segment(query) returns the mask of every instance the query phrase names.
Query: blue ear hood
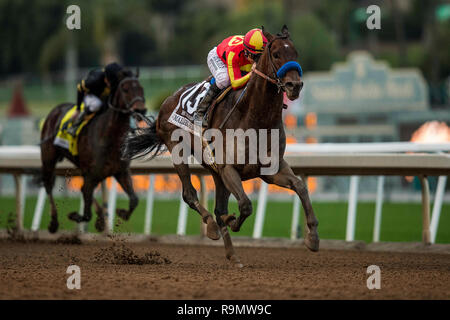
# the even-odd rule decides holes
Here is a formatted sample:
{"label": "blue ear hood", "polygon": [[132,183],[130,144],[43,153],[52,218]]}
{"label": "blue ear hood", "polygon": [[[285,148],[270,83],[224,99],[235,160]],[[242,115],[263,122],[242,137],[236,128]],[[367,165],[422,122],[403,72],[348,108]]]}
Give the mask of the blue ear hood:
{"label": "blue ear hood", "polygon": [[293,69],[297,70],[300,76],[303,74],[302,69],[299,63],[295,61],[289,61],[286,63],[281,67],[279,69],[277,72],[277,77],[279,78],[283,78],[286,74],[289,71]]}

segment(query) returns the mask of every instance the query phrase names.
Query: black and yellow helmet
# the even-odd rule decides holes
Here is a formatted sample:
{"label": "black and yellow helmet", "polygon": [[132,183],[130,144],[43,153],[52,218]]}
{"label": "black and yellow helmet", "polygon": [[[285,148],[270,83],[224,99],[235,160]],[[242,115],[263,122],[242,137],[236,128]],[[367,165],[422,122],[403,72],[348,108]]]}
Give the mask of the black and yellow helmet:
{"label": "black and yellow helmet", "polygon": [[123,70],[123,67],[119,64],[115,62],[107,65],[106,66],[104,69],[105,75],[112,87],[116,87],[118,84],[120,79],[119,78],[119,72]]}

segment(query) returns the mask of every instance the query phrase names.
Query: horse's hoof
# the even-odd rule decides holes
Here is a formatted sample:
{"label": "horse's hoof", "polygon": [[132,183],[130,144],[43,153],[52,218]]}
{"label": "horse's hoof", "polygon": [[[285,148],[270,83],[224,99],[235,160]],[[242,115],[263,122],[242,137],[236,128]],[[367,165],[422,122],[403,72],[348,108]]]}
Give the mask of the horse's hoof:
{"label": "horse's hoof", "polygon": [[126,221],[128,221],[131,215],[131,214],[128,210],[122,209],[116,209],[116,215],[120,217],[122,219]]}
{"label": "horse's hoof", "polygon": [[317,233],[308,233],[304,240],[304,243],[307,248],[312,251],[315,252],[319,251],[319,246],[320,240]]}
{"label": "horse's hoof", "polygon": [[239,258],[235,255],[234,255],[230,257],[226,257],[238,268],[243,268],[243,264],[241,263]]}
{"label": "horse's hoof", "polygon": [[56,221],[52,220],[49,225],[48,227],[48,231],[53,234],[54,233],[56,233],[59,227],[59,223]]}
{"label": "horse's hoof", "polygon": [[97,218],[96,220],[95,227],[98,232],[103,232],[105,229],[105,220],[102,218]]}
{"label": "horse's hoof", "polygon": [[235,223],[236,219],[236,217],[234,213],[231,215],[223,215],[220,217],[225,224],[231,228],[234,223]]}
{"label": "horse's hoof", "polygon": [[234,232],[238,232],[240,229],[240,227],[237,222],[236,214],[234,213],[231,215],[222,215],[221,217],[225,224]]}
{"label": "horse's hoof", "polygon": [[220,239],[220,234],[218,225],[214,219],[210,218],[207,223],[207,237],[211,239],[212,240],[216,240]]}
{"label": "horse's hoof", "polygon": [[83,217],[78,214],[78,212],[72,212],[68,214],[68,219],[70,220],[78,223],[82,222],[83,218]]}
{"label": "horse's hoof", "polygon": [[230,226],[230,229],[234,232],[239,232],[240,230],[240,226],[238,224],[236,219]]}

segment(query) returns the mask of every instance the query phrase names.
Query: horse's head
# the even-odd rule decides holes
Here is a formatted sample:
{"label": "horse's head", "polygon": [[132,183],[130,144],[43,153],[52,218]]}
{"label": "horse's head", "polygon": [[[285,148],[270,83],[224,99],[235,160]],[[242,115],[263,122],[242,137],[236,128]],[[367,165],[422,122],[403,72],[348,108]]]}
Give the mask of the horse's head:
{"label": "horse's head", "polygon": [[[268,75],[273,75],[272,81],[281,89],[285,91],[287,96],[290,100],[294,100],[298,98],[300,92],[303,87],[302,74],[302,69],[297,61],[298,55],[293,43],[290,39],[288,29],[285,24],[280,33],[274,36],[262,28],[264,35],[268,41],[264,54],[267,66],[265,66]],[[261,63],[265,63],[262,60]]]}
{"label": "horse's head", "polygon": [[139,71],[138,70],[135,76],[131,71],[127,70],[123,70],[119,72],[118,77],[119,81],[116,87],[112,89],[113,93],[111,99],[108,103],[109,107],[117,111],[124,113],[130,113],[137,112],[143,114],[146,112],[145,104],[144,91],[138,79],[139,75]]}

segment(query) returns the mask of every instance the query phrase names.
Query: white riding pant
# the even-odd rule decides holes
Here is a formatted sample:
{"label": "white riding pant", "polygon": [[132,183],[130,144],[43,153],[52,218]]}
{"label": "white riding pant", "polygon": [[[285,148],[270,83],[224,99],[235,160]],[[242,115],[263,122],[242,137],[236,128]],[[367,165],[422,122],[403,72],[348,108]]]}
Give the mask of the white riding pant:
{"label": "white riding pant", "polygon": [[83,101],[85,105],[85,106],[89,111],[93,113],[99,111],[103,103],[102,100],[95,95],[91,94],[86,94]]}
{"label": "white riding pant", "polygon": [[229,77],[227,65],[223,62],[217,54],[217,48],[215,47],[208,53],[207,60],[207,64],[212,74],[215,79],[217,87],[221,89],[228,87],[231,83]]}

